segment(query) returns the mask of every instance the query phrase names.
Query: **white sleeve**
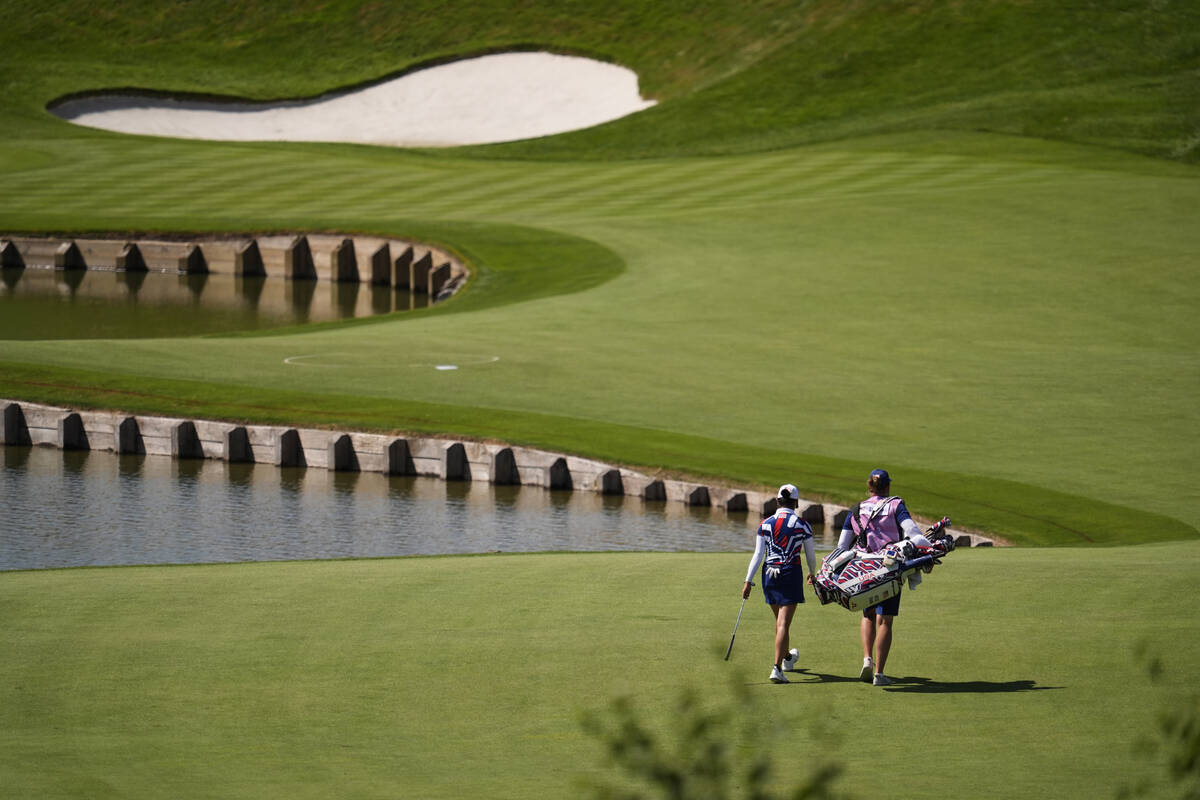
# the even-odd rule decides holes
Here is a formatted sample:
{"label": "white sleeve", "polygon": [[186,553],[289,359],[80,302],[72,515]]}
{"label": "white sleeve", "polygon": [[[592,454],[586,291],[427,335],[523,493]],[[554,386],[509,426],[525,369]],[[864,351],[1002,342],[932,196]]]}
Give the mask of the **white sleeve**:
{"label": "white sleeve", "polygon": [[756,547],[750,562],[746,578],[746,582],[752,582],[759,565],[765,554],[765,542],[764,538],[756,533],[755,537],[756,541]]}
{"label": "white sleeve", "polygon": [[805,538],[803,545],[809,570],[809,575],[816,575],[818,570],[813,537]]}
{"label": "white sleeve", "polygon": [[910,519],[905,519],[901,525],[904,535],[915,544],[922,547],[931,547],[932,544],[924,535],[917,524]]}
{"label": "white sleeve", "polygon": [[853,531],[847,530],[843,530],[840,535],[837,545],[837,549],[844,551],[850,549],[854,541],[854,535]]}

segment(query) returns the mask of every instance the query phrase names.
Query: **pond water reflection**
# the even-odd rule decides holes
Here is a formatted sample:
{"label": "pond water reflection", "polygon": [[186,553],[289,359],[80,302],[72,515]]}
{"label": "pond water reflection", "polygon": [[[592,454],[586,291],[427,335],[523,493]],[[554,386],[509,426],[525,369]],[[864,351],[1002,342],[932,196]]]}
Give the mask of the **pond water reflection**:
{"label": "pond water reflection", "polygon": [[721,552],[751,552],[755,517],[718,510],[600,495],[382,475],[279,468],[273,466],[65,451],[43,447],[0,447],[4,458],[0,479],[0,570],[100,565],[198,563],[497,552],[633,550]]}
{"label": "pond water reflection", "polygon": [[367,283],[285,279],[278,277],[241,277],[226,273],[196,274],[103,270],[73,270],[29,267],[0,269],[0,339],[47,339],[173,337],[258,329],[375,315],[428,306],[429,296]]}

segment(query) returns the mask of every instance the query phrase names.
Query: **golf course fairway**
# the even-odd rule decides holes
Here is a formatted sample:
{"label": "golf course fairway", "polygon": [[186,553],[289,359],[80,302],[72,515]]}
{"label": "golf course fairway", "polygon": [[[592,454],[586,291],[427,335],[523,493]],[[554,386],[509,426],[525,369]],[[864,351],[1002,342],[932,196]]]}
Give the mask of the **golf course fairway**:
{"label": "golf course fairway", "polygon": [[[575,2],[249,3],[54,0],[0,3],[0,236],[354,234],[410,238],[457,254],[473,273],[455,297],[422,311],[263,332],[189,336],[149,339],[45,341],[20,337],[20,310],[3,305],[0,398],[148,414],[506,441],[748,488],[795,483],[806,498],[855,503],[872,468],[885,467],[915,515],[986,533],[1018,546],[955,552],[904,604],[891,663],[900,682],[884,691],[854,681],[860,657],[855,617],[808,603],[792,628],[806,670],[792,686],[767,685],[770,626],[756,594],[728,663],[722,662],[748,553],[730,554],[555,554],[0,573],[0,788],[15,797],[568,797],[607,770],[579,720],[626,695],[666,737],[680,690],[720,703],[731,680],[754,695],[782,786],[827,763],[843,768],[836,788],[852,797],[1104,797],[1166,781],[1167,751],[1152,748],[1164,710],[1194,709],[1198,629],[1187,610],[1200,558],[1196,464],[1200,386],[1200,8],[1192,0],[1055,2],[896,0],[777,2]],[[175,97],[268,101],[310,98],[467,56],[518,50],[584,55],[632,68],[653,108],[594,128],[538,139],[456,149],[407,150],[336,143],[215,142],[126,135],[73,126],[48,110],[60,99],[125,89]],[[883,740],[897,752],[867,756]]]}
{"label": "golf course fairway", "polygon": [[[781,786],[798,784],[818,765],[833,762],[846,770],[835,786],[852,797],[1114,797],[1117,789],[1165,779],[1164,753],[1146,754],[1144,744],[1157,740],[1159,715],[1194,696],[1193,665],[1200,654],[1194,622],[1176,609],[1200,568],[1200,543],[1120,548],[1002,548],[953,552],[902,605],[889,671],[898,682],[887,690],[860,683],[857,615],[810,601],[798,609],[792,633],[802,669],[785,687],[768,683],[773,626],[757,590],[747,605],[730,660],[723,661],[747,559],[745,554],[560,554],[18,572],[0,578],[4,644],[0,657],[0,774],[11,797],[461,797],[473,794],[501,798],[576,796],[580,780],[606,777],[600,747],[581,729],[581,718],[624,696],[671,742],[672,709],[684,688],[711,702],[726,701],[730,680],[744,684],[761,705],[759,746],[769,743]],[[1153,681],[1139,652],[1160,660],[1162,675]],[[868,736],[884,737],[883,753],[866,757]],[[1153,593],[1128,576],[1153,574]]]}

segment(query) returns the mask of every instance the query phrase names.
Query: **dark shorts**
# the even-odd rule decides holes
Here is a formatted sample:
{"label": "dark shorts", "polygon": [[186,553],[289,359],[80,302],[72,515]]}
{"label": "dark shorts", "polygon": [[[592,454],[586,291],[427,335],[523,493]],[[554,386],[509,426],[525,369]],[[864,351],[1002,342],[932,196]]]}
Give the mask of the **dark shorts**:
{"label": "dark shorts", "polygon": [[876,606],[864,609],[862,613],[864,618],[872,619],[879,615],[888,616],[894,616],[898,615],[901,595],[897,595]]}
{"label": "dark shorts", "polygon": [[762,569],[762,586],[764,597],[767,603],[773,605],[787,605],[804,603],[804,576],[803,569],[797,565],[790,568],[782,568],[777,576],[769,576],[765,564]]}

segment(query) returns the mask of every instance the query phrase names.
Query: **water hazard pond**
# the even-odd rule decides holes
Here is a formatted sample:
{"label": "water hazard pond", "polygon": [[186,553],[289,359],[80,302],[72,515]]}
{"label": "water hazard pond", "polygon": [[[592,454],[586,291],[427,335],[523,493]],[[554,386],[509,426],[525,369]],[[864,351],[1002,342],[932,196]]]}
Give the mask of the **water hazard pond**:
{"label": "water hazard pond", "polygon": [[0,269],[0,339],[60,339],[174,337],[260,329],[354,318],[429,306],[428,296],[395,291],[390,287],[353,282],[284,280],[276,278],[235,276],[231,274],[190,274],[92,270],[18,269]]}
{"label": "water hazard pond", "polygon": [[588,493],[405,477],[207,461],[180,461],[158,456],[119,456],[103,452],[62,451],[46,447],[0,447],[4,460],[0,476],[0,570],[88,566],[230,562],[503,552],[635,550],[751,553],[755,519],[751,515]]}

